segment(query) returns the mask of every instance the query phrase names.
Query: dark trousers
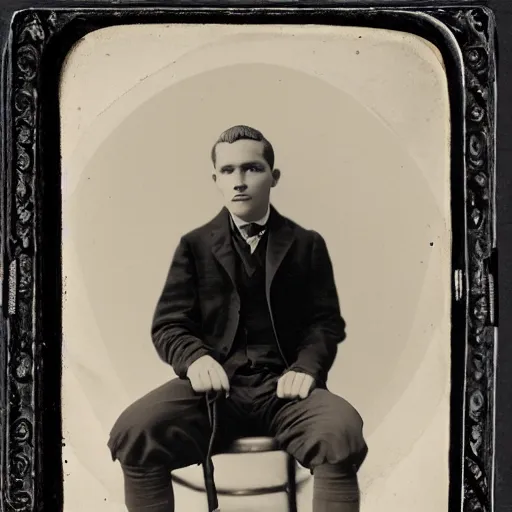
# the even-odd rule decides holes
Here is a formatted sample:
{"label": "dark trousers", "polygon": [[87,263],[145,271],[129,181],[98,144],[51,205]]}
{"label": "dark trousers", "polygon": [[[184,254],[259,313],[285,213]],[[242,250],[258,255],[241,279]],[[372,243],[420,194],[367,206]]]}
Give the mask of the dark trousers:
{"label": "dark trousers", "polygon": [[[318,465],[344,463],[359,468],[366,456],[367,448],[362,432],[363,422],[359,414],[347,401],[323,388],[315,388],[305,400],[279,399],[276,395],[278,375],[270,373],[260,373],[251,375],[237,375],[231,379],[230,397],[218,401],[218,428],[213,452],[218,453],[238,436],[268,435],[276,438],[283,450],[289,453],[303,466],[312,470]],[[194,392],[188,380],[173,379],[144,396],[128,407],[119,417],[112,430],[108,444],[113,458],[128,466],[165,467],[170,471],[203,462],[208,449],[211,431],[205,397]]]}

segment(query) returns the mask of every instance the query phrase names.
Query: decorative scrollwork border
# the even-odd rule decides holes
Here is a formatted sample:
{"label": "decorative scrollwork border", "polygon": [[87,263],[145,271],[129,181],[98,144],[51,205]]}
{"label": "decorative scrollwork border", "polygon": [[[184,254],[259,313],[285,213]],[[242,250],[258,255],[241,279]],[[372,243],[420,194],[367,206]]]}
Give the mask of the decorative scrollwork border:
{"label": "decorative scrollwork border", "polygon": [[463,55],[465,70],[465,135],[467,237],[468,265],[467,273],[468,299],[468,326],[466,376],[464,475],[464,511],[489,511],[493,509],[494,459],[495,356],[496,344],[495,330],[497,325],[494,282],[496,278],[495,253],[496,246],[494,197],[495,193],[495,143],[496,73],[493,41],[494,31],[494,21],[487,10],[480,9],[470,9],[451,13],[439,13],[439,18],[449,26],[457,39]]}
{"label": "decorative scrollwork border", "polygon": [[[342,9],[328,7],[280,10],[265,6],[249,8],[199,9],[192,7],[143,9],[94,9],[28,10],[17,13],[12,23],[9,49],[4,64],[3,97],[3,184],[1,281],[2,315],[0,331],[5,338],[0,354],[0,369],[5,380],[2,408],[1,510],[17,512],[61,508],[62,491],[45,492],[50,477],[41,478],[42,470],[51,471],[42,454],[49,449],[42,413],[48,405],[48,397],[41,392],[46,382],[41,376],[44,365],[60,369],[60,361],[51,361],[44,347],[51,343],[60,343],[60,339],[46,339],[44,299],[52,300],[43,284],[43,274],[53,271],[42,255],[48,241],[43,226],[49,207],[42,192],[51,170],[44,166],[45,152],[58,152],[58,140],[49,141],[42,112],[48,88],[44,86],[53,40],[67,32],[68,42],[98,27],[130,22],[157,22],[172,19],[191,21],[195,16],[205,20],[210,16],[217,21],[224,16],[224,22],[269,16],[276,22],[293,16],[304,23],[307,11],[310,23],[317,15],[322,23],[373,24],[382,14],[382,25],[405,18],[424,25],[426,16],[444,27],[456,43],[451,49],[455,63],[460,57],[461,143],[462,183],[452,193],[462,198],[462,210],[457,218],[462,237],[453,260],[453,306],[465,317],[458,325],[452,354],[461,354],[462,364],[452,368],[453,383],[460,379],[461,394],[452,401],[452,422],[460,425],[461,440],[452,433],[452,450],[460,455],[460,468],[454,456],[451,469],[451,498],[460,495],[460,501],[451,503],[450,511],[493,512],[496,319],[495,293],[496,276],[495,259],[495,77],[494,18],[492,12],[483,7],[408,8],[393,9],[382,7]],[[61,226],[56,222],[52,229],[59,230]],[[60,446],[51,450],[59,454]]]}

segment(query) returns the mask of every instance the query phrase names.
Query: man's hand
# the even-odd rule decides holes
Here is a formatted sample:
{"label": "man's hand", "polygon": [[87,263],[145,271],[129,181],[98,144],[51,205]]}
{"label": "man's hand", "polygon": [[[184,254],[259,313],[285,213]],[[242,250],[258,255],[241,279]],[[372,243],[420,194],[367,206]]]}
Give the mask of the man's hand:
{"label": "man's hand", "polygon": [[189,367],[187,373],[187,378],[190,380],[193,390],[199,393],[205,393],[213,390],[215,391],[219,391],[223,390],[227,392],[229,391],[229,381],[226,373],[221,365],[209,355],[204,355],[192,363]]}
{"label": "man's hand", "polygon": [[292,399],[300,397],[302,400],[308,397],[315,379],[309,375],[293,371],[289,371],[279,378],[277,386],[277,396],[280,398],[287,398]]}

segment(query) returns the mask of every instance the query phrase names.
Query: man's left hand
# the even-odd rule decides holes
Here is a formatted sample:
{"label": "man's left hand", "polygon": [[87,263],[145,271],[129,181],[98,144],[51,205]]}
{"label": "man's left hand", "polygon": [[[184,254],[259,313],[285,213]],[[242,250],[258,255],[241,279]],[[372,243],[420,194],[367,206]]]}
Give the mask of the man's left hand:
{"label": "man's left hand", "polygon": [[304,399],[308,397],[314,382],[314,378],[307,374],[293,371],[289,371],[279,378],[277,386],[277,397],[285,399],[292,399],[299,398]]}

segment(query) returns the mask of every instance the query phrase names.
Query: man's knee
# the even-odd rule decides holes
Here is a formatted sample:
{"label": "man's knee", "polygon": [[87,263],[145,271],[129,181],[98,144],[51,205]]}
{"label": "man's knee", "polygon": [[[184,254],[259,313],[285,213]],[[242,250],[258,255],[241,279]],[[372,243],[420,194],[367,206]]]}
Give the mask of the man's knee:
{"label": "man's knee", "polygon": [[350,404],[344,400],[345,403],[343,407],[341,407],[338,413],[339,421],[342,426],[342,430],[348,435],[355,437],[363,437],[363,429],[364,423],[362,418],[358,411]]}
{"label": "man's knee", "polygon": [[335,395],[329,395],[329,406],[324,409],[324,413],[318,415],[314,429],[315,433],[315,441],[324,447],[328,460],[334,463],[346,461],[359,467],[362,462],[365,458],[368,450],[363,433],[363,419],[357,410],[349,403],[345,400]]}
{"label": "man's knee", "polygon": [[328,432],[338,432],[341,436],[344,432],[353,435],[362,435],[364,423],[362,418],[356,408],[343,398],[328,391],[319,389],[312,392],[312,397],[311,407],[314,412],[315,420],[325,426]]}
{"label": "man's knee", "polygon": [[191,443],[195,446],[202,441],[202,433],[204,420],[198,404],[178,394],[174,400],[172,394],[161,393],[157,390],[129,405],[120,415],[111,429],[108,445],[113,459],[129,465],[166,464],[173,463],[182,458],[184,447],[191,450]]}
{"label": "man's knee", "polygon": [[141,406],[140,402],[135,402],[127,407],[119,416],[111,429],[108,444],[113,459],[119,459],[124,462],[128,453],[135,446],[142,440],[150,437],[158,424],[160,415],[159,411],[152,408],[147,409]]}
{"label": "man's knee", "polygon": [[137,402],[131,404],[125,409],[121,413],[118,417],[113,426],[110,433],[110,438],[115,438],[122,437],[131,433],[142,432],[148,429],[154,423],[153,412],[150,410],[143,414],[143,410]]}

